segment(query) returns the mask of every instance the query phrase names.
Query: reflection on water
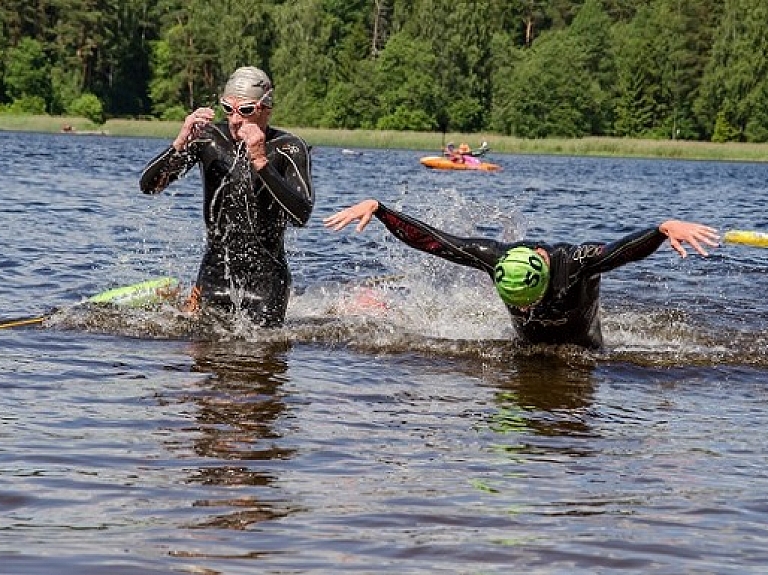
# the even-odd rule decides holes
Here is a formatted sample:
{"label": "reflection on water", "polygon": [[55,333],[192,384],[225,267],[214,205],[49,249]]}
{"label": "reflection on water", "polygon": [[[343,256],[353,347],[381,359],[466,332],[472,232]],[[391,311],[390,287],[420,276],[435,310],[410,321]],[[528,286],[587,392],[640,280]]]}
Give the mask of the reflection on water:
{"label": "reflection on water", "polygon": [[[194,361],[192,371],[207,375],[204,379],[195,381],[195,392],[179,399],[196,407],[194,435],[194,451],[199,457],[210,460],[212,464],[195,470],[188,482],[229,487],[247,486],[261,488],[274,488],[275,478],[269,467],[261,467],[259,463],[291,459],[295,450],[279,446],[280,433],[273,427],[277,419],[284,416],[285,406],[282,400],[282,385],[289,380],[286,355],[289,349],[289,344],[249,344],[242,342],[230,342],[224,345],[212,343],[194,343],[189,348]],[[197,507],[234,510],[217,513],[188,527],[195,528],[211,528],[246,529],[252,524],[285,516],[292,512],[291,506],[274,499],[274,489],[259,489],[259,492],[272,493],[271,499],[261,499],[250,495],[235,498],[198,500],[193,504]],[[228,465],[228,461],[236,461],[238,465]]]}
{"label": "reflection on water", "polygon": [[490,428],[501,434],[523,430],[544,436],[565,435],[574,437],[590,435],[589,419],[594,416],[591,409],[595,393],[595,383],[593,379],[594,362],[578,356],[564,358],[550,354],[532,354],[514,360],[515,370],[503,372],[503,380],[497,372],[486,378],[500,388],[495,397],[500,412],[491,419]]}

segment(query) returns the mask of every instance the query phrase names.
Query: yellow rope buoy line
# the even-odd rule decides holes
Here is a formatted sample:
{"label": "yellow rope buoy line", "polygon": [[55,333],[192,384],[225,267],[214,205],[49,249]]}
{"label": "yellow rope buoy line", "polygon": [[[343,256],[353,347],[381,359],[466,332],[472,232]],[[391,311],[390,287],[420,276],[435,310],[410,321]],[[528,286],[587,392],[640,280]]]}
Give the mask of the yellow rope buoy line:
{"label": "yellow rope buoy line", "polygon": [[9,328],[21,327],[25,326],[29,326],[37,324],[42,324],[49,316],[44,316],[29,318],[17,319],[6,321],[0,322],[0,329]]}
{"label": "yellow rope buoy line", "polygon": [[740,230],[728,230],[723,236],[722,240],[726,243],[749,245],[755,247],[768,248],[768,233],[754,231]]}

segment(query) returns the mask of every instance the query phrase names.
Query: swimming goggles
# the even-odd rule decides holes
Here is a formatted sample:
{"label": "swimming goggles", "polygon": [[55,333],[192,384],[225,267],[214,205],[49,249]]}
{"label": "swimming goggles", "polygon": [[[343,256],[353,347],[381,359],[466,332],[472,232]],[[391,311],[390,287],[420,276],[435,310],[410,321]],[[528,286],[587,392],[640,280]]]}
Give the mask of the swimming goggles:
{"label": "swimming goggles", "polygon": [[224,101],[220,101],[220,104],[224,112],[227,116],[232,115],[236,111],[240,116],[244,117],[248,117],[252,115],[259,109],[260,109],[261,105],[256,103],[245,103],[238,106],[234,107],[230,104]]}

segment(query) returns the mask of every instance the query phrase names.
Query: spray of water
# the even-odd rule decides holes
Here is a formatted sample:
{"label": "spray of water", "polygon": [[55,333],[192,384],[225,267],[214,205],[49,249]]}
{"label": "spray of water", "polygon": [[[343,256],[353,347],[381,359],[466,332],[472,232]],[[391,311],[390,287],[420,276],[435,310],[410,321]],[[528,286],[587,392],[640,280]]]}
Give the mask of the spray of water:
{"label": "spray of water", "polygon": [[[364,249],[354,249],[334,262],[334,279],[319,278],[313,273],[303,273],[290,298],[285,327],[266,331],[253,324],[244,313],[235,312],[234,317],[199,320],[179,312],[172,302],[154,310],[112,310],[80,308],[55,314],[48,326],[106,332],[138,337],[242,340],[311,343],[327,347],[348,346],[374,353],[422,353],[449,356],[465,356],[500,362],[511,356],[552,354],[563,357],[577,356],[655,365],[733,363],[768,364],[768,359],[760,338],[751,333],[723,334],[714,328],[700,325],[677,307],[646,309],[655,302],[627,302],[615,293],[604,294],[602,320],[606,349],[596,354],[575,348],[533,348],[519,345],[506,311],[486,274],[412,250],[391,236],[382,226],[375,222],[354,241],[364,243]],[[523,212],[507,203],[496,205],[465,197],[450,188],[421,196],[405,191],[394,206],[456,235],[475,235],[511,241],[524,237],[527,225]],[[295,267],[312,267],[295,252]],[[240,295],[236,286],[231,286],[236,301]]]}

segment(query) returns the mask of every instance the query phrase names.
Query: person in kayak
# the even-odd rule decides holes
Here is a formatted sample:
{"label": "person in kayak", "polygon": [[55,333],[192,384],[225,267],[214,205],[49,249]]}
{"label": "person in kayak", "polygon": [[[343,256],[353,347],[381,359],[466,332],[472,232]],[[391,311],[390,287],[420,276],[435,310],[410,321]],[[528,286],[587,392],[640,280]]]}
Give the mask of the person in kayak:
{"label": "person in kayak", "polygon": [[282,325],[286,311],[291,280],[284,244],[284,235],[287,225],[304,226],[310,218],[314,203],[310,150],[301,138],[269,125],[273,103],[273,85],[266,73],[256,67],[240,67],[229,77],[219,102],[228,122],[214,124],[214,110],[209,107],[198,108],[188,115],[172,145],[149,162],[141,175],[140,188],[146,194],[159,193],[198,163],[201,169],[204,190],[203,213],[207,234],[207,244],[190,297],[185,307],[188,311],[210,308],[231,312],[242,309],[259,325],[269,327]]}
{"label": "person in kayak", "polygon": [[356,230],[361,233],[375,215],[397,239],[411,247],[458,264],[485,271],[492,279],[498,294],[508,309],[514,326],[521,341],[533,344],[573,344],[595,350],[603,346],[599,312],[599,293],[601,274],[652,255],[668,238],[672,247],[684,258],[688,255],[682,243],[687,243],[703,256],[708,255],[702,244],[714,247],[719,245],[719,235],[715,229],[698,223],[670,219],[657,226],[637,231],[612,243],[590,242],[576,245],[565,243],[549,244],[531,241],[506,243],[484,238],[465,238],[448,234],[412,217],[389,208],[374,199],[368,199],[324,219],[325,227],[337,231],[358,220]]}
{"label": "person in kayak", "polygon": [[476,150],[472,150],[467,143],[461,143],[457,149],[452,142],[449,142],[443,150],[443,156],[455,163],[466,163],[479,164],[480,160],[477,159],[483,155],[489,150],[487,142],[483,142],[481,147]]}
{"label": "person in kayak", "polygon": [[445,147],[443,151],[443,156],[455,163],[463,163],[463,157],[458,151],[453,142],[449,142]]}

